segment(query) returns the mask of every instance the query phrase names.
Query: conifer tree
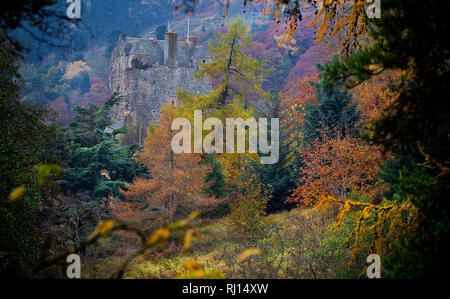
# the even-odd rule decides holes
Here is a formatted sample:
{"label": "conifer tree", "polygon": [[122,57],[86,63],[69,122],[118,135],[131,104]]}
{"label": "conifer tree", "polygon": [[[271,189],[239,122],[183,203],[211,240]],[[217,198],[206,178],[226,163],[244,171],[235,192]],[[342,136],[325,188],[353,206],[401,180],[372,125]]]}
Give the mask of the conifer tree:
{"label": "conifer tree", "polygon": [[[450,129],[450,106],[446,97],[449,93],[449,82],[450,74],[448,64],[450,57],[448,39],[443,36],[443,32],[448,32],[448,22],[443,21],[448,17],[450,3],[436,0],[420,1],[387,0],[383,2],[381,17],[370,21],[369,34],[373,41],[369,46],[351,56],[345,57],[327,66],[322,76],[328,84],[344,83],[348,88],[364,82],[385,71],[399,70],[401,75],[391,86],[392,94],[389,105],[381,116],[373,122],[366,137],[372,142],[382,145],[384,150],[392,152],[399,157],[397,165],[385,165],[384,176],[396,172],[399,178],[393,187],[398,204],[410,201],[418,208],[420,216],[420,225],[414,230],[408,232],[408,238],[402,240],[400,245],[395,247],[395,254],[386,261],[384,268],[388,277],[403,278],[434,277],[447,271],[450,231],[448,210],[450,205],[448,200],[450,175],[449,167],[450,145],[449,133]],[[397,171],[401,167],[408,167],[412,160],[417,169]]]}
{"label": "conifer tree", "polygon": [[210,40],[209,47],[212,58],[212,62],[200,65],[200,69],[196,76],[199,77],[206,75],[212,82],[217,83],[216,90],[216,107],[219,108],[223,107],[225,103],[229,103],[234,101],[236,97],[242,100],[246,103],[245,107],[247,108],[250,100],[259,100],[259,98],[267,99],[269,95],[261,88],[261,83],[264,73],[262,69],[263,62],[243,53],[243,50],[251,49],[253,46],[251,43],[253,36],[248,33],[248,27],[240,17],[237,21],[230,22],[227,28],[227,32],[214,34],[214,41]]}
{"label": "conifer tree", "polygon": [[320,140],[321,136],[324,132],[330,137],[337,137],[336,131],[344,136],[357,134],[358,129],[357,127],[360,116],[360,112],[357,108],[357,103],[352,101],[352,95],[337,85],[326,87],[322,81],[317,84],[312,83],[316,90],[316,96],[317,104],[311,104],[305,107],[305,116],[303,130],[303,139],[306,143],[310,143],[317,139]]}
{"label": "conifer tree", "polygon": [[[178,90],[177,97],[183,103],[177,109],[177,114],[193,121],[193,110],[202,110],[204,119],[211,117],[219,118],[224,124],[226,118],[238,118],[247,119],[255,116],[256,110],[254,106],[261,105],[266,105],[269,95],[262,88],[261,84],[264,73],[262,69],[263,63],[245,54],[245,50],[252,48],[252,35],[248,33],[248,27],[241,18],[228,24],[227,31],[215,35],[215,41],[210,41],[210,50],[213,61],[205,64],[200,64],[200,70],[194,76],[199,77],[207,76],[216,87],[208,94],[202,94],[192,95],[183,90]],[[240,167],[245,159],[258,159],[257,154],[229,154],[225,153],[217,156],[226,175],[226,181],[229,188],[238,181]]]}
{"label": "conifer tree", "polygon": [[295,188],[298,175],[298,168],[300,161],[296,149],[292,147],[293,143],[297,141],[293,138],[291,138],[293,131],[299,130],[299,127],[288,127],[286,121],[287,115],[280,110],[281,100],[276,98],[273,102],[273,110],[268,117],[276,118],[280,118],[281,127],[280,130],[280,136],[279,159],[277,163],[263,165],[258,163],[254,163],[256,172],[260,175],[262,185],[269,187],[270,198],[267,203],[266,210],[269,214],[270,213],[292,208],[295,204],[287,202],[287,200],[293,189]]}
{"label": "conifer tree", "polygon": [[[53,126],[49,126],[45,122],[48,116],[47,110],[35,105],[20,103],[20,86],[22,79],[19,70],[23,57],[17,53],[16,48],[8,41],[4,40],[1,32],[0,35],[0,186],[0,277],[23,277],[38,260],[39,255],[38,236],[38,230],[36,224],[39,220],[40,208],[43,202],[32,167],[42,163],[54,163],[49,144],[55,140],[55,131]],[[9,199],[11,192],[17,187],[22,185],[26,187],[22,197],[11,203]]]}
{"label": "conifer tree", "polygon": [[58,184],[75,194],[79,192],[88,194],[96,198],[111,195],[119,195],[119,187],[125,187],[124,182],[131,182],[135,176],[143,174],[143,169],[133,161],[132,152],[129,147],[120,147],[115,135],[121,132],[125,129],[107,130],[113,124],[109,117],[112,107],[122,99],[115,94],[101,106],[90,103],[87,107],[79,106],[74,108],[75,120],[66,127],[60,129],[60,136],[56,150],[61,156],[64,164],[63,173],[64,177]]}

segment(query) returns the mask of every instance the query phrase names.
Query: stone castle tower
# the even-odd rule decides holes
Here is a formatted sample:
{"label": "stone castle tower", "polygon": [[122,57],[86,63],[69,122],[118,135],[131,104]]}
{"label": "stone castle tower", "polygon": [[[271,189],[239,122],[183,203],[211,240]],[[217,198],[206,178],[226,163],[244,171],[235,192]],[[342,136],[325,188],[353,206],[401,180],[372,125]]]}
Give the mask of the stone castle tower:
{"label": "stone castle tower", "polygon": [[198,70],[200,62],[205,63],[211,61],[211,56],[198,44],[198,38],[194,36],[189,36],[185,42],[177,41],[177,32],[165,32],[165,40],[158,40],[154,37],[146,38],[130,38],[121,33],[119,40],[112,53],[109,82],[111,92],[118,92],[125,99],[115,107],[112,118],[115,122],[123,124],[125,120],[147,125],[150,121],[158,121],[160,111],[163,105],[169,102],[177,103],[176,94],[177,87],[193,93],[208,93],[211,89],[211,84],[206,77],[199,79],[193,78],[193,73]]}

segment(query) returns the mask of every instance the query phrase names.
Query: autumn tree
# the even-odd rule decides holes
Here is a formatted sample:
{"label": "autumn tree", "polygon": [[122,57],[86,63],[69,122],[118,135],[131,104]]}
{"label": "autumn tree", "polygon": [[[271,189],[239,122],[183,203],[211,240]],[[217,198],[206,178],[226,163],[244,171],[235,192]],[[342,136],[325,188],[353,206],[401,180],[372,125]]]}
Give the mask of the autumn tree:
{"label": "autumn tree", "polygon": [[399,78],[398,72],[387,71],[373,77],[373,78],[358,85],[352,90],[353,99],[358,102],[358,108],[361,112],[361,119],[363,127],[370,127],[373,122],[380,118],[395,98],[396,91],[390,88],[393,82]]}
{"label": "autumn tree", "polygon": [[262,184],[259,178],[251,169],[251,164],[249,161],[245,161],[242,165],[239,179],[240,181],[232,192],[232,202],[231,219],[240,235],[241,234],[248,246],[252,246],[263,236],[266,223],[265,219],[267,202],[270,198],[270,191],[267,185]]}
{"label": "autumn tree", "polygon": [[[449,3],[435,0],[426,2],[412,1],[388,0],[383,2],[382,18],[371,20],[369,36],[374,40],[369,46],[351,56],[343,58],[327,66],[323,75],[324,79],[331,84],[343,81],[349,88],[362,83],[387,70],[400,72],[400,77],[389,87],[394,91],[391,102],[381,115],[372,125],[366,137],[372,142],[379,144],[386,150],[407,156],[416,163],[418,169],[408,171],[410,182],[415,182],[403,193],[401,202],[406,202],[411,199],[423,218],[416,231],[412,230],[409,236],[396,251],[396,257],[400,262],[394,258],[387,264],[390,277],[434,277],[436,272],[448,269],[448,263],[442,263],[443,258],[449,250],[447,241],[450,235],[448,211],[448,200],[450,144],[448,136],[450,121],[449,105],[442,95],[449,94],[449,73],[448,62],[450,55],[447,39],[441,35],[448,30],[448,22],[444,22],[450,9]],[[424,261],[417,264],[417,260]],[[419,185],[423,188],[414,188]]]}
{"label": "autumn tree", "polygon": [[73,78],[82,74],[86,72],[90,72],[92,70],[91,69],[87,64],[85,61],[79,60],[71,63],[67,65],[66,71],[64,75],[67,79],[73,79]]}
{"label": "autumn tree", "polygon": [[259,98],[267,98],[268,96],[266,92],[262,90],[261,83],[264,73],[262,69],[263,62],[244,54],[243,50],[252,48],[252,37],[245,22],[240,18],[229,23],[225,32],[214,35],[214,41],[210,40],[209,47],[212,58],[212,62],[200,65],[200,69],[194,76],[202,78],[205,74],[212,82],[216,84],[217,96],[216,102],[217,108],[223,107],[225,103],[233,102],[237,98],[245,102],[245,107],[247,107],[250,100],[259,100]]}
{"label": "autumn tree", "polygon": [[214,203],[214,198],[209,196],[205,192],[206,187],[205,176],[209,170],[208,165],[203,162],[200,154],[188,153],[174,153],[171,145],[172,139],[176,132],[171,129],[172,121],[176,116],[173,105],[169,104],[163,108],[159,124],[151,126],[148,131],[142,151],[137,153],[137,161],[148,168],[150,178],[136,178],[132,184],[127,184],[122,192],[126,198],[125,202],[115,198],[111,204],[112,211],[115,216],[126,221],[136,222],[143,221],[147,223],[166,224],[172,223],[175,218],[188,215],[193,210],[212,207]]}
{"label": "autumn tree", "polygon": [[[219,118],[224,123],[227,118],[238,118],[247,119],[256,115],[257,108],[266,107],[269,96],[262,88],[262,79],[264,73],[262,69],[263,63],[244,52],[253,47],[252,36],[248,32],[248,28],[242,18],[231,22],[224,31],[215,35],[215,41],[210,41],[210,49],[213,60],[205,64],[201,64],[199,72],[194,75],[200,77],[206,75],[215,86],[209,94],[201,94],[193,95],[179,89],[177,95],[182,104],[177,109],[179,114],[193,122],[193,110],[202,110],[204,119],[211,117]],[[258,155],[254,153],[237,154],[225,153],[216,155],[226,176],[226,181],[229,189],[236,185],[239,175],[239,169],[246,158],[258,159]],[[205,130],[203,134],[209,134]],[[246,136],[248,137],[248,130]]]}
{"label": "autumn tree", "polygon": [[378,147],[365,145],[363,141],[350,136],[343,136],[339,131],[335,134],[340,138],[332,138],[327,133],[322,133],[322,137],[312,142],[310,146],[303,149],[300,154],[303,165],[300,170],[300,180],[298,188],[292,193],[291,200],[302,203],[307,206],[316,203],[316,199],[321,195],[330,195],[344,200],[353,189],[363,194],[369,194],[377,177],[378,168],[378,164],[381,160],[381,153]]}
{"label": "autumn tree", "polygon": [[[367,22],[368,16],[377,13],[373,7],[368,7],[366,1],[342,0],[249,0],[251,1],[243,0],[244,6],[249,2],[261,3],[261,8],[263,15],[271,16],[277,31],[282,29],[283,33],[279,39],[279,45],[289,42],[298,28],[301,22],[308,22],[315,30],[314,41],[319,43],[325,40],[331,41],[331,38],[338,38],[344,53],[350,53],[358,48],[360,38],[367,32]],[[184,0],[179,2],[178,8],[184,7],[186,11],[191,12],[195,10],[201,1],[198,0]],[[226,0],[224,7],[224,15],[228,16],[229,12],[230,0]]]}
{"label": "autumn tree", "polygon": [[318,73],[309,73],[301,78],[294,78],[296,79],[289,78],[286,80],[286,84],[281,94],[282,101],[281,102],[282,123],[285,128],[292,131],[293,135],[290,137],[298,139],[296,144],[298,147],[301,128],[303,127],[305,111],[305,107],[317,104],[316,91],[313,84],[318,82]]}

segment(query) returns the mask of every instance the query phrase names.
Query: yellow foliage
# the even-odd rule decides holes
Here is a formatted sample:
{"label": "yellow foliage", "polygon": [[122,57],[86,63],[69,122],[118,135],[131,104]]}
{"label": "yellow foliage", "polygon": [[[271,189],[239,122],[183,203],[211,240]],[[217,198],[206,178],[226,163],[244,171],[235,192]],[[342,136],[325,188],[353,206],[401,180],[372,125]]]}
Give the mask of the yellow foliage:
{"label": "yellow foliage", "polygon": [[[33,172],[36,172],[37,183],[39,187],[43,187],[44,185],[48,183],[49,178],[53,173],[57,178],[61,178],[62,174],[62,167],[58,165],[54,164],[40,164],[33,167]],[[7,200],[11,203],[22,197],[26,189],[26,187],[22,185],[12,190]],[[26,173],[23,175],[28,175],[32,173],[31,171]]]}
{"label": "yellow foliage", "polygon": [[255,175],[250,174],[246,175],[241,175],[235,189],[233,194],[230,196],[234,199],[232,206],[231,218],[232,222],[237,228],[241,229],[243,233],[256,236],[260,233],[267,224],[267,219],[264,217],[266,213],[265,208],[270,196],[265,194],[264,185],[260,183]]}
{"label": "yellow foliage", "polygon": [[187,231],[184,237],[184,240],[183,251],[187,251],[190,248],[191,244],[192,236],[193,236],[198,240],[202,239],[201,238],[201,235],[195,230],[193,229],[191,229]]}
{"label": "yellow foliage", "polygon": [[108,220],[106,221],[102,221],[98,223],[94,231],[90,234],[86,240],[88,242],[92,241],[95,238],[99,236],[104,236],[106,235],[113,230],[115,222],[112,220]]}
{"label": "yellow foliage", "polygon": [[20,198],[23,194],[25,190],[25,186],[19,186],[12,191],[9,196],[9,202],[13,202]]}
{"label": "yellow foliage", "polygon": [[[294,33],[297,29],[298,23],[302,20],[311,20],[308,26],[316,28],[315,38],[315,42],[319,43],[326,38],[330,38],[335,36],[341,32],[340,43],[347,54],[354,45],[357,38],[366,33],[366,24],[365,1],[345,0],[317,0],[312,3],[308,0],[281,2],[277,0],[256,0],[257,3],[264,3],[263,14],[273,16],[273,23],[278,31],[280,24],[287,24],[286,29],[279,40],[279,45],[291,40]],[[314,9],[309,12],[305,12],[312,8]]]}
{"label": "yellow foliage", "polygon": [[[339,204],[340,208],[333,229],[338,230],[343,227],[344,220],[354,207],[356,211],[356,219],[354,228],[347,238],[346,242],[351,243],[352,261],[358,252],[364,249],[381,254],[386,246],[390,248],[400,239],[403,234],[416,228],[418,221],[418,210],[409,200],[399,203],[382,203],[378,205],[356,201],[342,199],[338,199],[328,195],[322,195],[318,197],[318,204],[315,208],[323,210],[333,204]],[[363,238],[367,235],[373,236],[368,244]]]}
{"label": "yellow foliage", "polygon": [[99,233],[102,235],[106,235],[107,234],[111,231],[112,231],[114,225],[114,221],[112,220],[108,220],[104,222],[99,229]]}
{"label": "yellow foliage", "polygon": [[261,254],[261,250],[257,248],[251,248],[244,250],[237,258],[237,262],[241,262],[251,256],[258,255],[259,255]]}
{"label": "yellow foliage", "polygon": [[87,64],[87,63],[81,60],[77,61],[75,61],[67,66],[66,72],[64,76],[68,79],[72,79],[80,74],[80,73],[85,72],[89,72],[92,70],[91,69]]}
{"label": "yellow foliage", "polygon": [[153,245],[157,245],[161,248],[163,248],[167,241],[170,235],[170,230],[165,228],[163,229],[159,229],[153,232],[150,236],[147,241],[147,245],[149,246]]}
{"label": "yellow foliage", "polygon": [[41,164],[35,167],[37,174],[37,176],[38,186],[42,187],[43,186],[48,182],[48,178],[53,174],[58,178],[62,178],[62,167],[58,165],[54,164]]}
{"label": "yellow foliage", "polygon": [[199,263],[195,261],[190,260],[186,260],[183,266],[184,270],[184,272],[180,274],[179,274],[174,278],[179,279],[222,279],[226,278],[224,274],[219,271],[205,271],[204,267]]}

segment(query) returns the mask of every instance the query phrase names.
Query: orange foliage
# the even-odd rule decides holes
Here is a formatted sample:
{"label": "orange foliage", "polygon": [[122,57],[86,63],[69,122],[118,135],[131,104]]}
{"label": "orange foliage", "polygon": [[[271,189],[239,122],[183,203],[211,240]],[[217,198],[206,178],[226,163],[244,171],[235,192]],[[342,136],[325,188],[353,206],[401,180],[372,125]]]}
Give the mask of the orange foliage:
{"label": "orange foliage", "polygon": [[110,206],[115,216],[123,221],[150,220],[158,225],[172,223],[175,213],[186,214],[195,209],[210,207],[215,203],[214,199],[206,196],[203,192],[206,187],[204,177],[209,171],[208,167],[202,162],[199,154],[174,154],[171,147],[171,141],[176,132],[171,130],[171,124],[175,116],[168,106],[163,113],[158,127],[150,129],[142,151],[137,153],[137,161],[146,166],[149,170],[150,179],[140,178],[135,179],[133,183],[126,186],[127,190],[121,191],[128,201],[124,202],[117,200]]}
{"label": "orange foliage", "polygon": [[256,3],[264,3],[263,14],[273,16],[274,25],[278,28],[281,24],[286,28],[279,42],[281,45],[285,40],[290,40],[297,29],[299,24],[303,19],[308,21],[310,26],[315,28],[315,42],[319,43],[328,38],[334,38],[338,39],[345,53],[350,53],[358,38],[366,33],[366,22],[365,1],[349,0],[319,0],[315,1],[305,0],[284,2],[276,0],[257,0]]}
{"label": "orange foliage", "polygon": [[396,80],[399,76],[393,72],[385,72],[378,75],[369,80],[364,82],[353,89],[353,98],[357,100],[359,104],[359,109],[361,110],[363,122],[370,123],[380,118],[384,111],[396,98],[388,88],[392,81]]}
{"label": "orange foliage", "polygon": [[293,80],[289,80],[286,85],[282,94],[284,105],[288,107],[295,106],[293,105],[304,106],[316,102],[315,97],[315,88],[309,82],[318,83],[318,73],[307,73],[304,77]]}
{"label": "orange foliage", "polygon": [[281,95],[282,97],[282,106],[286,114],[287,118],[285,118],[287,124],[295,124],[299,125],[303,123],[303,107],[310,104],[318,102],[315,97],[316,94],[315,89],[309,82],[318,83],[318,73],[307,73],[304,77],[293,80],[288,80],[284,89]]}
{"label": "orange foliage", "polygon": [[304,107],[309,104],[317,102],[315,95],[315,88],[309,83],[311,82],[318,83],[318,73],[307,73],[304,77],[293,80],[288,79],[286,85],[281,93],[281,122],[282,130],[287,133],[284,141],[291,144],[292,152],[296,151],[294,148],[299,146],[299,138],[301,134],[301,128],[303,124],[304,116]]}
{"label": "orange foliage", "polygon": [[338,198],[346,198],[348,193],[354,190],[359,192],[366,193],[374,189],[373,183],[378,170],[378,165],[381,158],[380,149],[375,146],[370,146],[365,144],[357,138],[347,137],[341,136],[337,139],[332,139],[323,134],[321,142],[317,141],[312,144],[311,148],[305,148],[301,154],[305,165],[300,171],[301,182],[299,186],[293,193],[290,200],[301,203],[305,205],[312,205],[319,196],[329,195]]}

